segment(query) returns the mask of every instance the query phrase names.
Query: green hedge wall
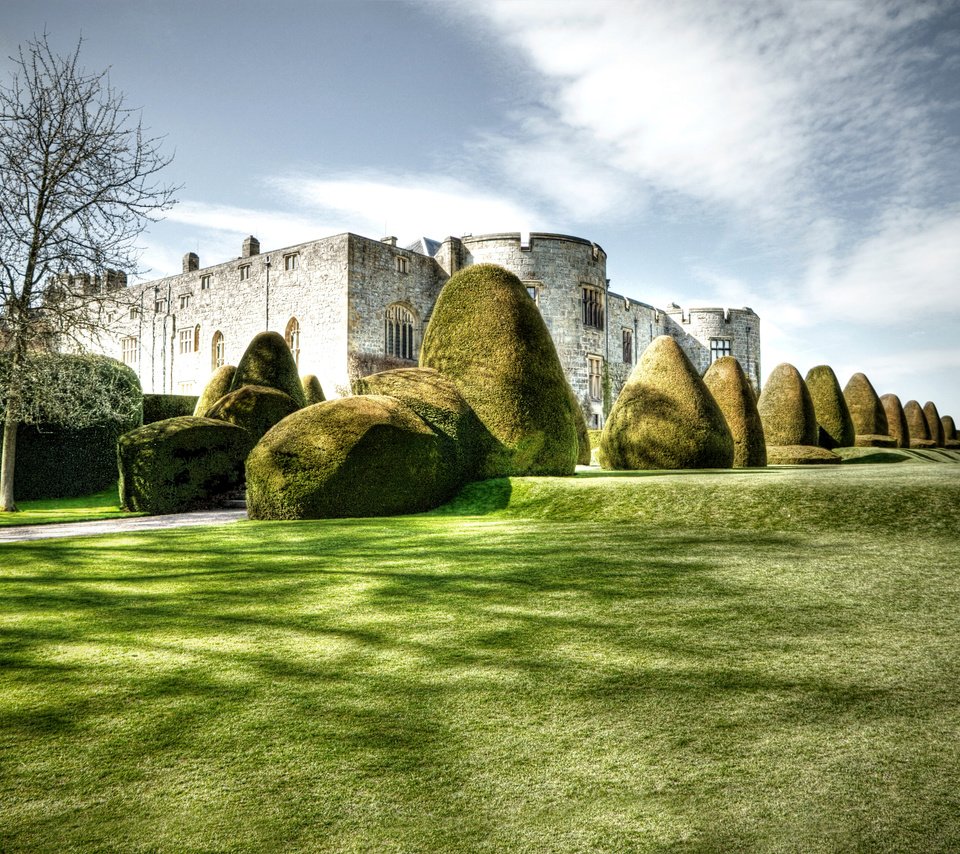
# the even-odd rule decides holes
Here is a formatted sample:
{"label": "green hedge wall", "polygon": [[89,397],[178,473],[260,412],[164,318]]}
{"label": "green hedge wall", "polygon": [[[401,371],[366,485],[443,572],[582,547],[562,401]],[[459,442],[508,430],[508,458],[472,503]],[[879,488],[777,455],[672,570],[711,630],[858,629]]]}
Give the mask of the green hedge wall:
{"label": "green hedge wall", "polygon": [[199,397],[187,395],[145,394],[143,406],[143,425],[180,416],[193,415]]}

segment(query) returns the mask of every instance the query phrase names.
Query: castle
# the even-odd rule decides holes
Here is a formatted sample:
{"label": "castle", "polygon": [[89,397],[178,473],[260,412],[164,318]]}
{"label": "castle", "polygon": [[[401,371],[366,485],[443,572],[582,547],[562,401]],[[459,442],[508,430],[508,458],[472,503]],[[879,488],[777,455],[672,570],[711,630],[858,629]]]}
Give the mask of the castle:
{"label": "castle", "polygon": [[542,313],[569,381],[592,427],[602,427],[605,412],[646,346],[659,334],[673,335],[701,373],[719,356],[734,355],[757,390],[760,383],[759,317],[750,309],[697,308],[686,311],[675,305],[662,310],[611,291],[606,276],[606,254],[598,244],[578,237],[545,233],[500,233],[435,240],[424,238],[404,248],[391,236],[378,241],[349,232],[263,253],[255,237],[244,239],[240,258],[204,268],[195,252],[185,255],[181,274],[123,288],[107,318],[110,331],[97,348],[135,369],[146,393],[199,394],[215,367],[236,363],[254,334],[268,329],[284,334],[302,374],[317,374],[327,397],[349,393],[351,378],[389,367],[416,363],[422,337],[438,294],[449,277],[462,268],[479,263],[496,263],[517,274]]}

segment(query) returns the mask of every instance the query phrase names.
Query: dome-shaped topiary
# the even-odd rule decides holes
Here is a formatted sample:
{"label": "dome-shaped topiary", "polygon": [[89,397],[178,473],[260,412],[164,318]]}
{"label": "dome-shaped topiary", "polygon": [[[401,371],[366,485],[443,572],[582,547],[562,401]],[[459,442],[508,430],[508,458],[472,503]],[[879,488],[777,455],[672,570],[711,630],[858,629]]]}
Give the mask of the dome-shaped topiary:
{"label": "dome-shaped topiary", "polygon": [[911,448],[928,448],[935,447],[935,441],[931,439],[929,427],[922,408],[916,400],[910,400],[904,406],[904,411],[908,426]]}
{"label": "dome-shaped topiary", "polygon": [[246,466],[248,515],[255,519],[290,519],[379,516],[417,512],[435,507],[451,497],[460,485],[454,462],[449,455],[449,444],[408,407],[391,396],[365,395],[327,401],[297,411],[268,432],[248,456]]}
{"label": "dome-shaped topiary", "polygon": [[944,433],[944,447],[948,449],[955,450],[960,449],[960,439],[958,439],[957,431],[955,422],[952,416],[941,416],[941,422]]}
{"label": "dome-shaped topiary", "polygon": [[675,339],[669,336],[658,336],[646,349],[620,393],[607,419],[602,432],[599,459],[604,468],[621,470],[707,468],[731,468],[734,457],[733,439],[721,409]]}
{"label": "dome-shaped topiary", "polygon": [[236,372],[236,367],[231,365],[223,365],[215,370],[208,381],[197,401],[193,414],[197,416],[205,416],[208,409],[222,397],[229,392]]}
{"label": "dome-shaped topiary", "polygon": [[237,367],[230,389],[234,391],[245,385],[264,386],[282,391],[293,399],[299,407],[307,406],[303,388],[292,353],[283,337],[275,332],[263,332],[256,335],[248,346]]}
{"label": "dome-shaped topiary", "polygon": [[851,377],[844,389],[844,395],[856,432],[855,445],[862,447],[896,447],[896,441],[889,433],[889,428],[884,408],[874,388],[865,374],[858,372]]}
{"label": "dome-shaped topiary", "polygon": [[739,362],[733,356],[724,356],[714,361],[704,376],[704,383],[722,411],[734,441],[733,468],[767,466],[766,447],[762,423],[757,407],[756,396]]}
{"label": "dome-shaped topiary", "polygon": [[820,446],[831,450],[838,447],[851,447],[855,445],[856,431],[845,399],[833,369],[827,365],[819,365],[808,371],[805,381],[810,394],[819,428],[818,439]]}
{"label": "dome-shaped topiary", "polygon": [[928,400],[923,407],[923,412],[927,422],[930,438],[934,442],[937,447],[944,447],[945,443],[945,437],[943,431],[943,427],[938,410],[934,402]]}
{"label": "dome-shaped topiary", "polygon": [[880,397],[887,420],[889,435],[896,440],[896,447],[910,448],[910,438],[909,427],[904,409],[898,396],[894,394],[885,394]]}
{"label": "dome-shaped topiary", "polygon": [[577,432],[568,397],[567,382],[548,329],[521,281],[513,274],[494,264],[468,266],[451,277],[442,289],[425,332],[420,355],[420,367],[433,368],[453,379],[463,396],[497,442],[484,458],[479,475],[484,478],[508,475],[572,475],[578,456]]}
{"label": "dome-shaped topiary", "polygon": [[322,402],[326,399],[318,378],[314,374],[309,374],[302,377],[301,381],[307,405],[312,405],[316,403]]}
{"label": "dome-shaped topiary", "polygon": [[819,430],[812,399],[803,378],[794,366],[788,363],[781,363],[770,374],[760,396],[757,406],[762,422],[767,445],[768,464],[840,463],[841,459],[828,450],[818,446]]}
{"label": "dome-shaped topiary", "polygon": [[299,409],[296,403],[286,394],[276,389],[262,386],[244,385],[220,398],[207,412],[207,417],[228,422],[244,428],[250,436],[251,449],[268,430],[284,418]]}
{"label": "dome-shaped topiary", "polygon": [[570,405],[576,430],[578,451],[577,460],[577,465],[591,465],[592,450],[587,422],[582,408],[568,382],[567,387]]}

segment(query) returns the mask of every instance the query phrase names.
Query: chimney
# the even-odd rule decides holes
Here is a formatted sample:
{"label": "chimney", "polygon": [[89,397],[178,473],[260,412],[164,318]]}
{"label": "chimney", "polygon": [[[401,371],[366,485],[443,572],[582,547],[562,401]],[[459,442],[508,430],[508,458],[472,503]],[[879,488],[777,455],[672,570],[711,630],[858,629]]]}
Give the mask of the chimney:
{"label": "chimney", "polygon": [[258,239],[251,235],[244,240],[242,248],[242,257],[249,257],[260,254],[260,244]]}
{"label": "chimney", "polygon": [[382,238],[381,242],[393,247],[397,246],[397,236],[387,236]]}
{"label": "chimney", "polygon": [[199,270],[199,257],[196,253],[190,252],[183,256],[182,269],[183,273],[193,272]]}

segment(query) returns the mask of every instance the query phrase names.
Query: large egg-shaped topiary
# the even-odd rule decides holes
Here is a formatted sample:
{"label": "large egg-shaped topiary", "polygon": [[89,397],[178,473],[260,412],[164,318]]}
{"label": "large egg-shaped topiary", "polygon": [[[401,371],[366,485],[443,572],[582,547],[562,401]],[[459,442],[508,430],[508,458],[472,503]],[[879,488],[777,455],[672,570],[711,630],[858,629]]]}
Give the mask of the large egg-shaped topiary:
{"label": "large egg-shaped topiary", "polygon": [[156,514],[179,512],[211,504],[219,497],[242,485],[244,459],[250,448],[250,437],[243,428],[223,421],[194,416],[180,416],[142,426],[121,436],[118,442],[119,484],[121,504],[125,509]]}
{"label": "large egg-shaped topiary", "polygon": [[282,391],[293,399],[299,408],[307,405],[303,388],[292,353],[283,337],[275,332],[263,332],[256,335],[251,341],[238,364],[230,389],[234,391],[245,385],[264,386]]}
{"label": "large egg-shaped topiary", "polygon": [[960,439],[958,439],[957,431],[955,421],[952,416],[941,416],[941,422],[944,433],[944,447],[948,449],[955,450],[960,449]]}
{"label": "large egg-shaped topiary", "polygon": [[934,402],[928,400],[923,407],[923,412],[927,422],[930,438],[934,442],[937,447],[944,447],[945,443],[945,438],[939,412]]}
{"label": "large egg-shaped topiary", "polygon": [[599,457],[601,467],[619,470],[711,468],[731,468],[734,458],[734,441],[721,409],[679,345],[671,336],[658,336],[646,349],[620,393],[607,419],[602,432]]}
{"label": "large egg-shaped topiary", "polygon": [[417,512],[435,507],[451,497],[461,484],[447,445],[429,425],[396,397],[366,394],[323,402],[297,411],[267,433],[246,459],[247,511],[253,519],[297,519],[380,516]]}
{"label": "large egg-shaped topiary", "polygon": [[724,356],[714,361],[704,375],[704,383],[719,406],[730,430],[734,444],[733,468],[767,466],[766,447],[762,424],[757,407],[756,396],[739,362],[733,356]]}
{"label": "large egg-shaped topiary", "polygon": [[935,441],[931,437],[928,423],[921,406],[916,400],[909,400],[904,406],[904,411],[908,426],[910,441],[910,447],[922,449],[936,447]]}
{"label": "large egg-shaped topiary", "polygon": [[215,370],[208,381],[197,401],[193,414],[199,416],[205,416],[208,409],[222,397],[229,392],[236,372],[236,367],[231,365],[223,365]]}
{"label": "large egg-shaped topiary", "polygon": [[482,264],[468,267],[452,276],[442,289],[424,335],[420,357],[420,367],[433,368],[450,377],[495,440],[481,464],[480,478],[510,475],[568,475],[574,472],[578,456],[577,431],[567,392],[567,382],[549,331],[521,281],[513,274],[496,265]]}
{"label": "large egg-shaped topiary", "polygon": [[840,463],[840,458],[829,450],[819,447],[819,429],[812,400],[803,378],[794,366],[788,363],[781,363],[770,374],[762,390],[757,406],[762,421],[767,447],[768,464],[797,464]]}
{"label": "large egg-shaped topiary", "polygon": [[839,447],[852,447],[855,443],[856,433],[850,413],[838,380],[832,368],[827,365],[819,365],[808,371],[805,381],[812,400],[819,429],[818,434],[818,443],[829,450]]}
{"label": "large egg-shaped topiary", "polygon": [[851,377],[844,389],[844,396],[854,425],[856,436],[854,445],[862,447],[896,447],[896,440],[890,435],[885,411],[881,401],[872,384],[865,374],[858,372]]}
{"label": "large egg-shaped topiary", "polygon": [[222,420],[244,428],[250,436],[250,447],[257,443],[262,436],[277,423],[300,408],[293,399],[286,394],[276,389],[263,386],[245,385],[220,398],[207,412],[207,417]]}
{"label": "large egg-shaped topiary", "polygon": [[319,380],[314,374],[309,374],[301,377],[301,382],[307,405],[312,405],[316,403],[322,402],[326,399]]}
{"label": "large egg-shaped topiary", "polygon": [[903,406],[897,394],[888,393],[881,396],[881,400],[887,420],[889,435],[895,439],[897,448],[910,448],[910,438],[909,427]]}

